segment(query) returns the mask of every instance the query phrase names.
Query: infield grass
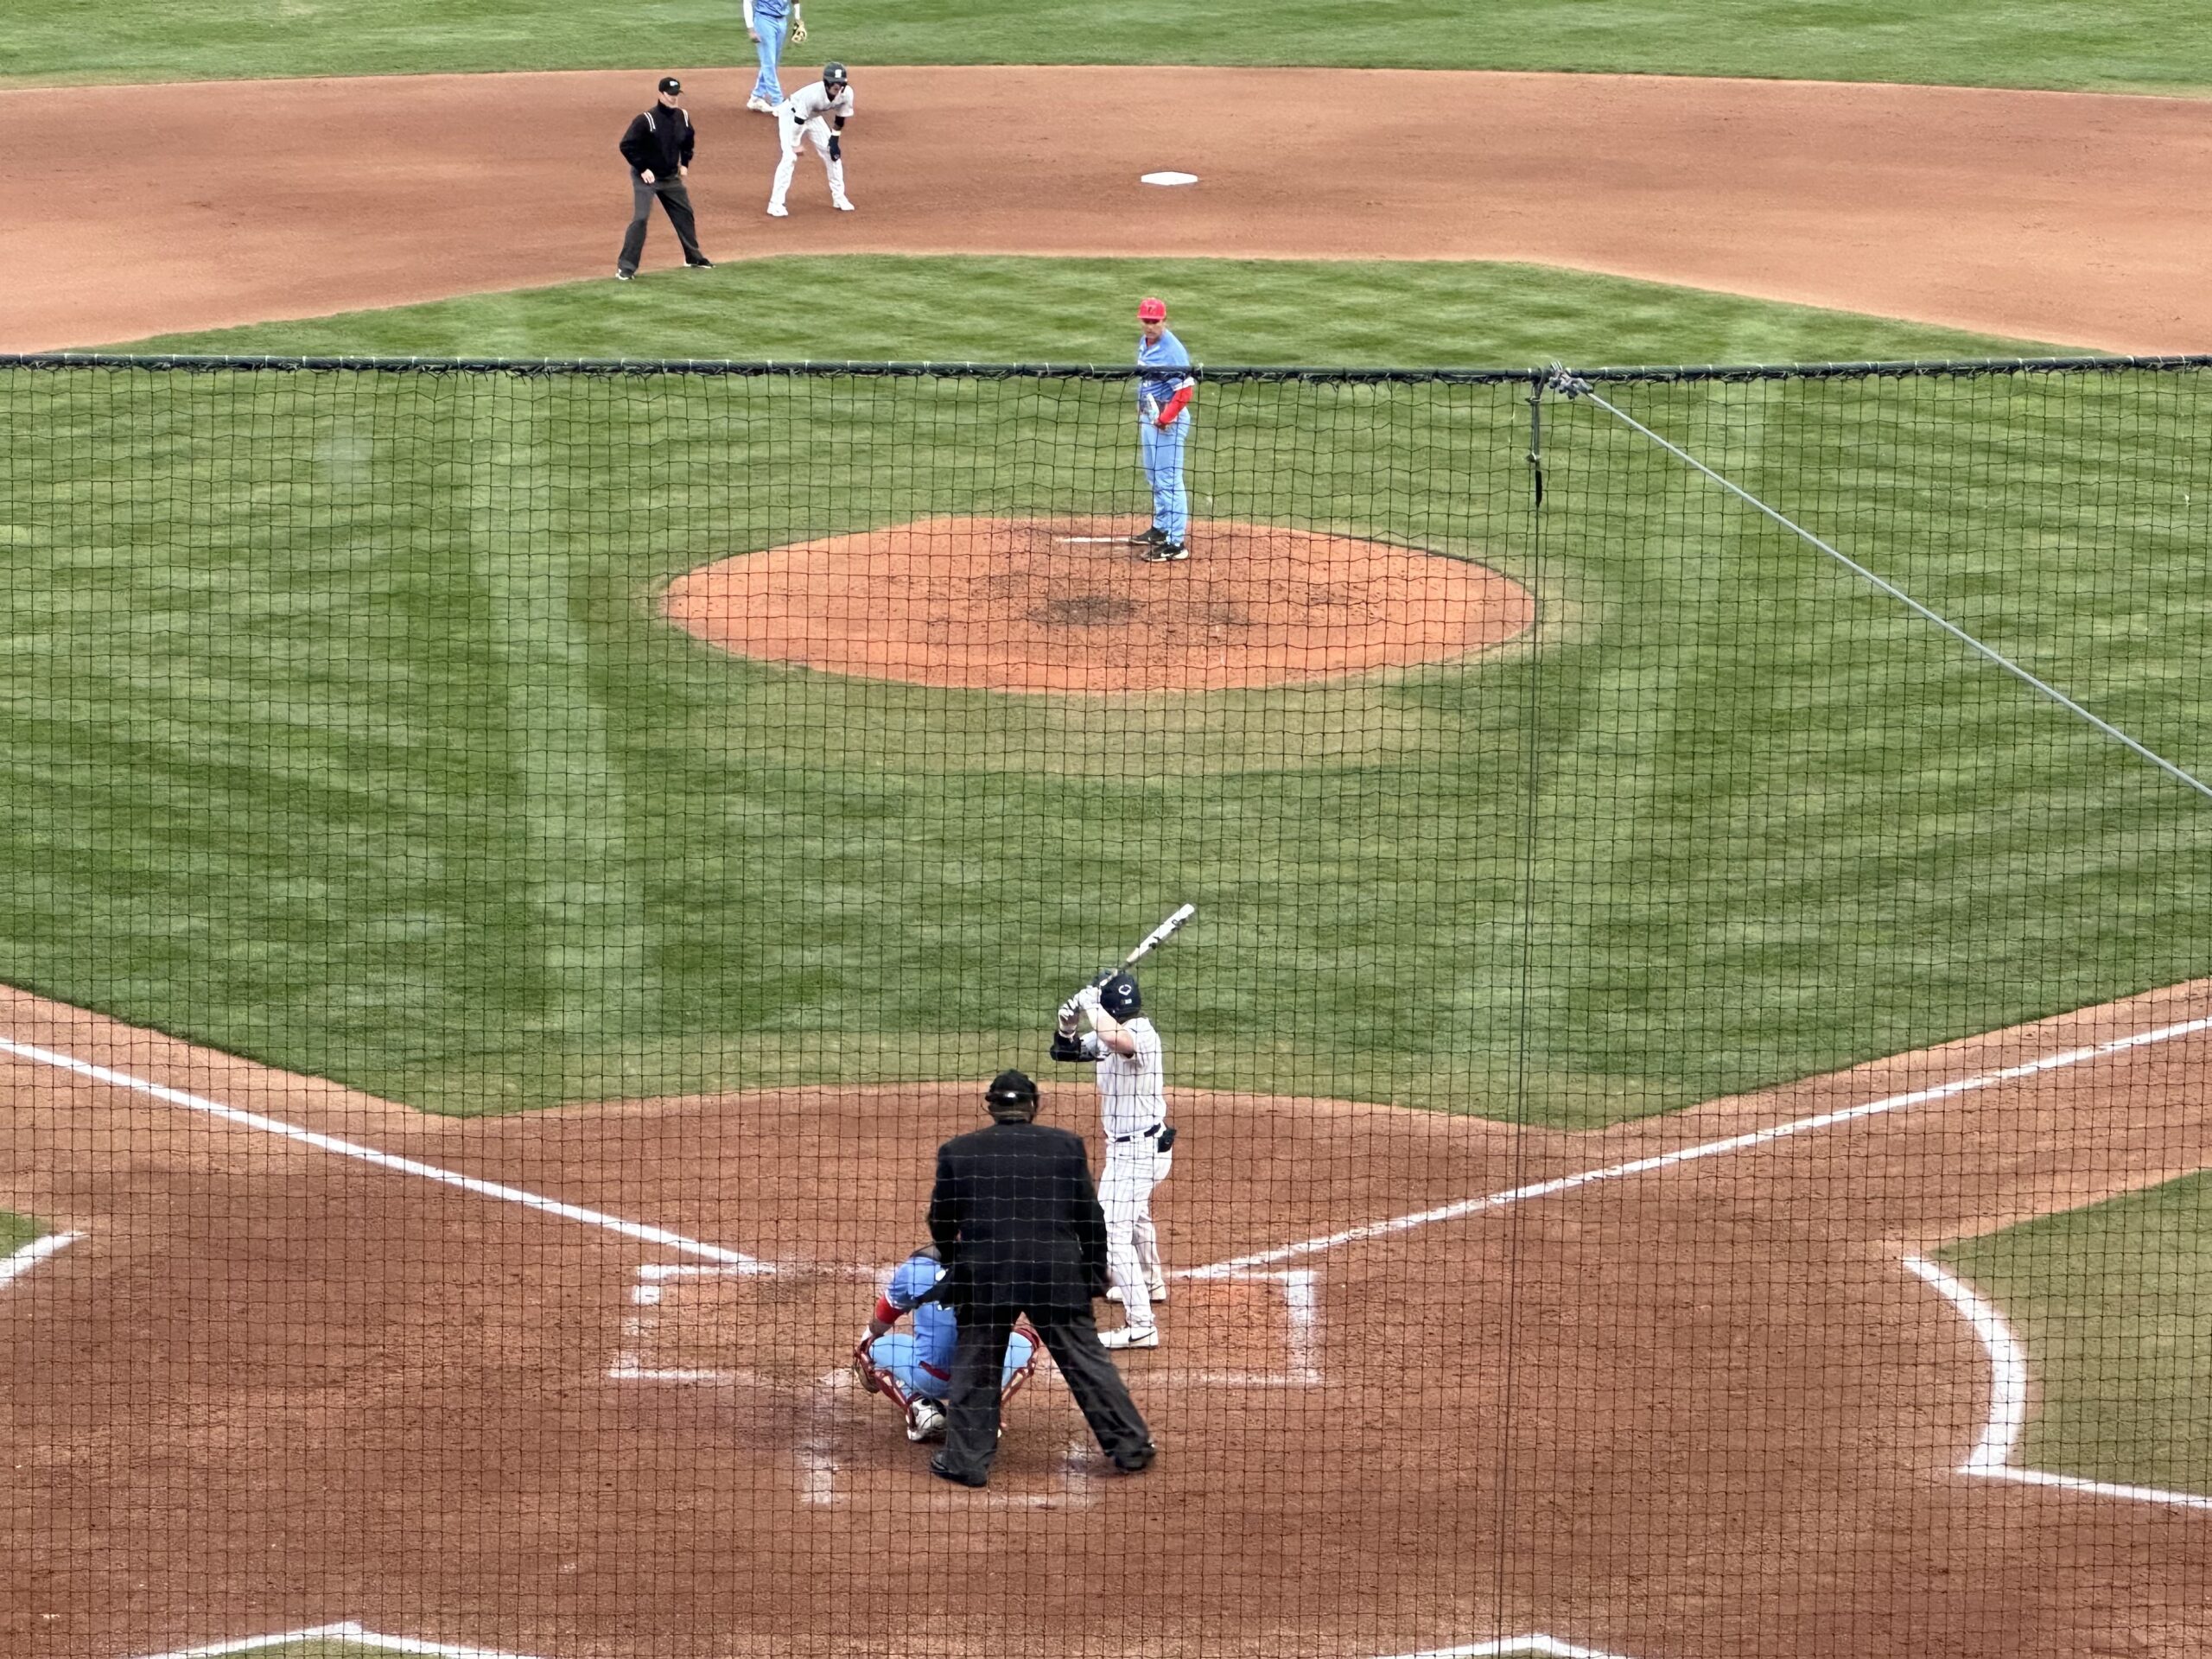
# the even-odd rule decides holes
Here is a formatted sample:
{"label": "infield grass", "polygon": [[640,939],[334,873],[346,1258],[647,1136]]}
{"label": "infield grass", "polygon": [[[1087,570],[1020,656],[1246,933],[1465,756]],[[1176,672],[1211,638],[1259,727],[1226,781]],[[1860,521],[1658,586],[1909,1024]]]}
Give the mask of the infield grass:
{"label": "infield grass", "polygon": [[1078,259],[843,256],[732,261],[709,271],[652,269],[630,285],[603,280],[132,342],[128,350],[256,353],[1013,362],[1122,363],[1134,353],[1135,297],[1152,291],[1168,296],[1179,336],[1199,359],[1211,364],[1466,366],[1543,363],[1764,362],[2029,354],[2060,349],[1919,325],[1539,266],[1455,262]]}
{"label": "infield grass", "polygon": [[3,1258],[42,1236],[50,1230],[31,1217],[0,1210],[0,1258]]}
{"label": "infield grass", "polygon": [[[939,512],[1140,512],[1123,386],[1067,382],[69,374],[6,379],[12,486],[0,716],[10,787],[0,798],[0,979],[443,1111],[836,1078],[971,1077],[1038,1057],[1039,1019],[1067,986],[1185,899],[1203,919],[1148,975],[1182,1083],[1407,1102],[1564,1125],[1612,1122],[2202,974],[2212,931],[2205,804],[1681,471],[1586,403],[1547,407],[1551,504],[1531,513],[1525,388],[1211,386],[1193,466],[1202,514],[1336,528],[1493,563],[1541,595],[1544,643],[1382,683],[1105,702],[928,691],[732,661],[655,620],[658,584],[713,556]],[[2204,768],[2207,646],[2189,608],[2212,488],[2197,378],[2078,378],[1630,390],[1639,412],[2180,762]],[[591,350],[613,306],[678,350],[711,316],[719,272],[622,290],[610,283],[257,332],[256,344],[346,350],[466,339],[474,307],[540,351]],[[1069,330],[1071,299],[1127,300],[1126,270],[1017,274],[1069,286],[1027,313],[1001,261],[929,280],[1007,279],[960,338],[979,354],[1120,356],[1125,335]],[[1838,339],[1836,319],[1685,295],[1648,301],[1645,344]],[[1244,272],[1204,271],[1204,353],[1259,356],[1287,315],[1236,307]],[[1376,356],[1433,355],[1434,307],[1374,307]],[[1854,321],[1836,355],[1945,353],[1958,337]],[[1561,288],[1562,335],[1604,343],[1613,283]],[[913,284],[913,270],[884,261],[854,279]],[[1527,339],[1469,334],[1477,359]]]}
{"label": "infield grass", "polygon": [[1942,1257],[2001,1308],[2026,1347],[2038,1389],[2037,1405],[2018,1458],[2024,1465],[2094,1479],[2212,1495],[2212,1176],[2199,1175],[1952,1246]]}
{"label": "infield grass", "polygon": [[[796,61],[814,65],[832,55],[854,63],[1152,63],[1557,70],[2196,92],[2212,86],[2212,39],[2198,7],[2178,0],[1962,1],[1940,8],[1865,0],[1718,0],[1707,4],[1603,0],[1525,0],[1509,8],[1478,8],[1463,0],[1393,0],[1348,6],[1337,0],[1201,0],[1168,8],[1121,0],[822,0]],[[225,0],[16,0],[0,38],[0,77],[109,81],[610,67],[679,68],[753,61],[734,0],[643,0],[619,9],[581,0],[289,0],[284,5],[242,8]]]}

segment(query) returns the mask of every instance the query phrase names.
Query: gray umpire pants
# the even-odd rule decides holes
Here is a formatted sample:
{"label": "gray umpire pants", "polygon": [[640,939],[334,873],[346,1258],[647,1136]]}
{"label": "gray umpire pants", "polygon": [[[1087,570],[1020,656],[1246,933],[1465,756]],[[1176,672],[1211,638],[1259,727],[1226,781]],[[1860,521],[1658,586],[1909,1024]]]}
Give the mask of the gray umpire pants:
{"label": "gray umpire pants", "polygon": [[639,264],[653,202],[658,196],[679,238],[687,263],[696,264],[706,258],[697,242],[694,213],[683,178],[658,178],[648,185],[634,171],[632,175],[634,212],[619,257],[619,269],[634,273]]}
{"label": "gray umpire pants", "polygon": [[[974,1479],[986,1476],[997,1451],[1004,1357],[1019,1308],[962,1306],[957,1310],[957,1335],[947,1412],[947,1442],[939,1461],[961,1477]],[[1101,1345],[1090,1309],[1028,1309],[1028,1317],[1056,1363],[1103,1451],[1118,1465],[1127,1465],[1148,1441],[1148,1431],[1110,1357]]]}

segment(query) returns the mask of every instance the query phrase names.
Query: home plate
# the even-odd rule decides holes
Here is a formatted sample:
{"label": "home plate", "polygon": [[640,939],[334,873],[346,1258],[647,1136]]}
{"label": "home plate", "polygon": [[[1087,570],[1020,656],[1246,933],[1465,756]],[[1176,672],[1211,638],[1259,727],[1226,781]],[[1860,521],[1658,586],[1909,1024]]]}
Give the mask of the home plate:
{"label": "home plate", "polygon": [[1192,185],[1198,181],[1197,175],[1179,171],[1158,171],[1141,175],[1141,182],[1149,185],[1168,187]]}

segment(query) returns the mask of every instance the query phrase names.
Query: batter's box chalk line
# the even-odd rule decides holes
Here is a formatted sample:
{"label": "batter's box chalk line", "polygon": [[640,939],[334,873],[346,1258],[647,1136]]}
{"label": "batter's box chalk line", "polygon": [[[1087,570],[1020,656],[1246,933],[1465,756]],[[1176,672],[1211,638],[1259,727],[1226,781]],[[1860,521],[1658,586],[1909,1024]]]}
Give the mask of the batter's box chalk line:
{"label": "batter's box chalk line", "polygon": [[1906,1255],[1903,1265],[1936,1290],[1969,1323],[1985,1348],[1993,1370],[1990,1414],[1979,1440],[1955,1472],[1962,1476],[2059,1489],[2105,1498],[2212,1511],[2212,1497],[2152,1487],[2102,1482],[2014,1465],[2012,1459],[2027,1422],[2031,1372],[2025,1349],[1997,1308],[1961,1280],[1925,1257]]}
{"label": "batter's box chalk line", "polygon": [[223,1642],[149,1656],[146,1659],[219,1659],[224,1656],[269,1655],[270,1659],[283,1659],[286,1649],[310,1642],[340,1641],[353,1647],[373,1651],[428,1656],[431,1659],[530,1659],[530,1656],[376,1633],[351,1620],[305,1629]]}
{"label": "batter's box chalk line", "polygon": [[[871,1286],[880,1277],[879,1270],[859,1266],[800,1265],[749,1260],[739,1264],[652,1263],[639,1265],[607,1377],[619,1382],[775,1388],[790,1386],[745,1369],[654,1364],[653,1351],[667,1287],[690,1282],[753,1279],[790,1271]],[[1182,1370],[1163,1366],[1160,1373],[1170,1380],[1211,1387],[1249,1389],[1303,1389],[1320,1386],[1325,1379],[1320,1365],[1321,1325],[1318,1268],[1243,1270],[1193,1269],[1171,1275],[1180,1280],[1272,1284],[1281,1291],[1283,1359],[1280,1370]],[[1195,1330],[1187,1339],[1195,1345],[1205,1343],[1204,1330]]]}
{"label": "batter's box chalk line", "polygon": [[83,1235],[78,1232],[61,1232],[43,1236],[22,1246],[7,1256],[0,1258],[0,1287],[3,1287],[28,1272],[33,1268],[81,1239]]}

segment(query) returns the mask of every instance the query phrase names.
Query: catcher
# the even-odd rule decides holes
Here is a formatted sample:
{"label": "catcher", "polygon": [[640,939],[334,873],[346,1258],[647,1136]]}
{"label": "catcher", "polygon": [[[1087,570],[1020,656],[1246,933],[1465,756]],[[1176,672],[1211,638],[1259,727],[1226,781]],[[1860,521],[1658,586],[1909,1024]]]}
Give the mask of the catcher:
{"label": "catcher", "polygon": [[[944,1404],[950,1388],[958,1324],[954,1311],[933,1299],[945,1271],[938,1249],[934,1244],[920,1247],[895,1269],[854,1353],[853,1370],[864,1389],[889,1398],[904,1414],[907,1440],[913,1442],[944,1440],[946,1425]],[[1039,1349],[1033,1331],[1018,1325],[1009,1340],[1001,1382],[1001,1402],[1010,1401],[1035,1373]],[[892,1328],[908,1312],[914,1316],[912,1335]]]}

